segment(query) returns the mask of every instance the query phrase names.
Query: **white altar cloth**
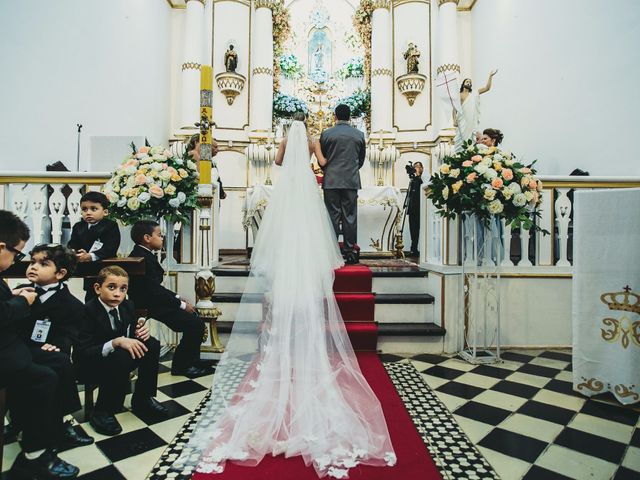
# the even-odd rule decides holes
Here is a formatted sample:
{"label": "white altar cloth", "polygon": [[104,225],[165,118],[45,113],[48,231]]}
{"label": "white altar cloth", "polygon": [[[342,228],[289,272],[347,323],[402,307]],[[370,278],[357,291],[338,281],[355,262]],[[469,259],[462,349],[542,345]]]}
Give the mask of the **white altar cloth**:
{"label": "white altar cloth", "polygon": [[623,405],[640,402],[640,272],[640,196],[640,189],[575,191],[574,233],[574,263],[572,307],[573,333],[573,389],[585,395],[590,396],[610,391]]}

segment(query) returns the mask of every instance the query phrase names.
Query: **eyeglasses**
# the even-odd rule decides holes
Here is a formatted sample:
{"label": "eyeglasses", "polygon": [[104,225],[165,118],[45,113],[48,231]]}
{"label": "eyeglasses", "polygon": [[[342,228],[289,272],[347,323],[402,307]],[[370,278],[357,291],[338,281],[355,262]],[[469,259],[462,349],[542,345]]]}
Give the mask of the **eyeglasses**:
{"label": "eyeglasses", "polygon": [[25,258],[26,254],[15,248],[7,245],[6,248],[14,254],[13,264],[19,262]]}

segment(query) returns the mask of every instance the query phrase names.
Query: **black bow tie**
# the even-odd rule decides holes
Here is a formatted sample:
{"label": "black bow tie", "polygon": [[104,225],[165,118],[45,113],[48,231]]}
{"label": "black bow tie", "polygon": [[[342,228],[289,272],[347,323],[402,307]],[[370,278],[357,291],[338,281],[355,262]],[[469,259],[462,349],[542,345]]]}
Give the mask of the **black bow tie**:
{"label": "black bow tie", "polygon": [[34,285],[34,288],[37,295],[40,296],[48,292],[55,292],[61,290],[61,289],[63,285],[60,283],[54,287],[47,289],[44,288],[39,286]]}

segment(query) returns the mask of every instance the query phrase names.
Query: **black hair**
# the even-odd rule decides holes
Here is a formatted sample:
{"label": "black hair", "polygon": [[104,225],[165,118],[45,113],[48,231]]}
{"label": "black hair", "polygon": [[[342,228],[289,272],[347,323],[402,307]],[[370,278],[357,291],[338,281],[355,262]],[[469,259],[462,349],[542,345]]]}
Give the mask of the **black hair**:
{"label": "black hair", "polygon": [[200,142],[200,134],[195,134],[190,137],[190,138],[187,144],[186,145],[186,152],[189,152],[195,149],[198,142]]}
{"label": "black hair", "polygon": [[154,220],[139,220],[132,226],[131,231],[131,239],[137,244],[142,244],[144,240],[144,235],[152,235],[156,227],[160,224]]}
{"label": "black hair", "polygon": [[22,241],[27,241],[30,237],[30,231],[26,224],[18,217],[10,211],[0,210],[0,242],[4,243],[9,247],[14,247]]}
{"label": "black hair", "polygon": [[57,273],[64,268],[67,272],[62,281],[66,280],[75,271],[77,264],[77,258],[74,251],[64,246],[57,244],[42,244],[34,246],[29,255],[33,258],[37,253],[43,253],[46,259],[50,260],[55,265]]}
{"label": "black hair", "polygon": [[500,130],[491,128],[488,128],[483,131],[483,134],[488,136],[492,139],[494,140],[494,145],[497,147],[502,141],[504,137],[504,136]]}
{"label": "black hair", "polygon": [[101,192],[97,191],[89,191],[82,196],[80,200],[80,204],[87,202],[98,203],[105,209],[109,208],[110,203],[105,194]]}
{"label": "black hair", "polygon": [[347,121],[350,119],[351,115],[351,110],[349,106],[345,104],[338,104],[335,109],[335,114],[337,119],[341,121]]}
{"label": "black hair", "polygon": [[469,90],[469,92],[472,92],[474,90],[471,88],[465,87],[464,85],[467,80],[472,80],[469,78],[465,78],[462,83],[461,83],[459,92],[462,93],[465,88]]}

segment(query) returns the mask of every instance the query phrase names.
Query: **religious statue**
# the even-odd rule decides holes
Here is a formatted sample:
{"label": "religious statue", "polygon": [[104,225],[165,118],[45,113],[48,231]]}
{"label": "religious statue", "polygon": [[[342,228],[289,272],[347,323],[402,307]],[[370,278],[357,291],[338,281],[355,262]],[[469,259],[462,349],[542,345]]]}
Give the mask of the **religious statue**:
{"label": "religious statue", "polygon": [[412,43],[409,43],[408,48],[404,54],[404,58],[407,62],[407,74],[419,73],[419,66],[418,68],[419,62],[420,52],[417,47],[417,46]]}
{"label": "religious statue", "polygon": [[322,44],[319,44],[313,54],[314,62],[314,66],[313,70],[315,71],[319,71],[324,72],[324,49]]}
{"label": "religious statue", "polygon": [[235,73],[237,66],[237,53],[234,49],[234,45],[231,44],[225,54],[224,60],[225,66],[226,71]]}
{"label": "religious statue", "polygon": [[462,148],[462,144],[473,137],[480,124],[480,104],[479,95],[485,93],[491,89],[493,76],[498,72],[494,69],[489,76],[486,85],[474,93],[471,78],[464,79],[459,91],[459,98],[452,99],[454,110],[454,124],[457,128],[454,143],[457,152]]}

